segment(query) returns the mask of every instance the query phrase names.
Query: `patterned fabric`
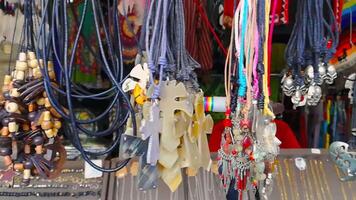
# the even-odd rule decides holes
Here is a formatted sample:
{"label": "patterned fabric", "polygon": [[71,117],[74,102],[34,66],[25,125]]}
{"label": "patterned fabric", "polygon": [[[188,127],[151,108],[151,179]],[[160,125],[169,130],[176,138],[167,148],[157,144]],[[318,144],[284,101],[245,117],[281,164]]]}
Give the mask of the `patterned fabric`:
{"label": "patterned fabric", "polygon": [[[212,69],[213,65],[213,59],[212,38],[209,29],[203,21],[199,13],[197,6],[194,2],[194,0],[184,0],[185,27],[186,31],[186,48],[190,54],[201,66],[202,70],[206,71]],[[200,0],[200,4],[204,7],[206,4],[206,0]]]}
{"label": "patterned fabric", "polygon": [[[278,24],[288,24],[289,20],[289,11],[288,7],[289,3],[289,0],[278,0],[277,8],[276,9],[275,22],[276,26]],[[233,13],[234,1],[236,1],[236,5],[238,5],[239,0],[225,0],[224,3],[224,25],[228,27],[231,27]],[[270,18],[272,17],[271,15]]]}

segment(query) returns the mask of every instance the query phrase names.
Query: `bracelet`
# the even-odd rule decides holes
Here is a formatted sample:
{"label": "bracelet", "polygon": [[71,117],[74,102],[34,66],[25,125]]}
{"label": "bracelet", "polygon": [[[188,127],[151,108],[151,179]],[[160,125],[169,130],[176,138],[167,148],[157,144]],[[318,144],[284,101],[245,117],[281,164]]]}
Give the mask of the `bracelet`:
{"label": "bracelet", "polygon": [[306,175],[305,178],[305,180],[307,184],[308,192],[308,196],[310,196],[310,199],[313,199],[314,195],[313,195],[315,190],[313,190],[313,186],[311,180],[311,176],[309,172],[308,168],[306,168],[304,173],[302,174]]}
{"label": "bracelet", "polygon": [[316,165],[318,165],[321,173],[322,175],[322,177],[323,181],[321,182],[324,182],[326,186],[326,190],[328,194],[329,197],[333,197],[332,196],[328,182],[326,175],[325,168],[324,170],[323,162],[321,161],[317,162],[316,160],[315,163],[316,161]]}
{"label": "bracelet", "polygon": [[314,171],[316,175],[317,181],[318,182],[320,183],[318,185],[320,186],[321,194],[322,199],[325,199],[326,200],[327,198],[323,185],[320,173],[319,174],[319,170],[317,166],[317,160],[309,160],[311,164],[312,168]]}
{"label": "bracelet", "polygon": [[297,189],[293,186],[293,182],[292,177],[290,173],[289,162],[288,164],[288,159],[284,159],[285,169],[286,167],[286,173],[290,187],[291,192],[292,196],[291,194],[292,198],[290,199],[295,199],[295,198],[294,194],[296,193],[295,189]]}
{"label": "bracelet", "polygon": [[[347,200],[347,196],[345,191],[344,184],[343,182],[340,183],[341,187],[341,190],[344,200]],[[339,169],[338,168],[335,164],[334,167],[336,171],[336,173],[339,179],[341,178]]]}
{"label": "bracelet", "polygon": [[310,170],[312,175],[312,179],[315,184],[313,185],[316,187],[314,187],[317,197],[317,199],[323,199],[321,194],[320,193],[318,184],[318,180],[316,176],[315,172],[313,168],[313,165],[311,160],[309,160]]}

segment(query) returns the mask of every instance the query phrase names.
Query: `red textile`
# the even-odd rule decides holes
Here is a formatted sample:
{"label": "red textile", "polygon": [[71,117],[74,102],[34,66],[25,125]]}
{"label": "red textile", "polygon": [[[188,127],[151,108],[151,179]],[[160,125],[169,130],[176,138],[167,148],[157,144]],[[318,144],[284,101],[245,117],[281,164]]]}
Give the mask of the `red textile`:
{"label": "red textile", "polygon": [[[199,12],[199,8],[198,8],[196,3],[192,0],[184,0],[184,12],[185,20],[186,48],[190,54],[201,66],[202,70],[207,71],[212,69],[213,65],[213,55],[212,42],[209,27],[204,23],[204,19]],[[206,0],[200,1],[203,8],[206,3]]]}
{"label": "red textile", "polygon": [[[281,120],[275,120],[276,126],[277,126],[277,130],[276,137],[283,143],[279,146],[282,148],[301,148],[301,147],[297,140],[295,135],[287,123]],[[211,152],[217,152],[220,147],[221,139],[221,134],[223,133],[224,129],[224,120],[222,120],[214,125],[212,133],[209,140],[209,148]]]}
{"label": "red textile", "polygon": [[301,147],[294,133],[287,123],[281,120],[274,120],[275,124],[276,122],[277,130],[276,137],[282,142],[280,146],[280,148],[301,148]]}
{"label": "red textile", "polygon": [[[289,20],[289,13],[288,6],[289,0],[276,0],[278,1],[277,3],[275,20],[275,24],[288,24]],[[230,20],[233,15],[234,0],[225,0],[224,3],[224,25],[227,26],[231,26],[231,21]],[[237,0],[236,2],[238,5],[239,0]],[[271,11],[272,13],[272,8]]]}

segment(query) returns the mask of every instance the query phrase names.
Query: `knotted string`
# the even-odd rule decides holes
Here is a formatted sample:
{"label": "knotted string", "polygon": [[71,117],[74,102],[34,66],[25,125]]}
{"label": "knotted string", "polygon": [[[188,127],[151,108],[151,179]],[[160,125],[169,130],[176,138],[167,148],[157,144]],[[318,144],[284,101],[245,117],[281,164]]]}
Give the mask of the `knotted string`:
{"label": "knotted string", "polygon": [[[298,88],[305,84],[301,73],[308,65],[312,65],[314,70],[314,83],[320,83],[319,66],[319,62],[328,63],[335,52],[337,45],[338,45],[339,31],[335,17],[333,13],[332,7],[329,1],[317,0],[313,1],[301,0],[298,4],[296,16],[296,21],[289,41],[286,48],[285,57],[288,65],[293,74],[295,82],[294,83]],[[326,3],[329,15],[326,19],[324,13],[324,3]],[[331,41],[332,45],[328,45]]]}

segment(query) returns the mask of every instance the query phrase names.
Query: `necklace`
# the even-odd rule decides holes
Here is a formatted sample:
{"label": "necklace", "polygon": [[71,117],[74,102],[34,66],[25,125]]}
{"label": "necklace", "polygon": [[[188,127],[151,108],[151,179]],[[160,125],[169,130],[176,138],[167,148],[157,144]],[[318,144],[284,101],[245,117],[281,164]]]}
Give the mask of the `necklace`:
{"label": "necklace", "polygon": [[289,164],[290,160],[289,159],[287,160],[288,168],[287,170],[290,171],[290,175],[292,179],[292,187],[295,189],[296,199],[300,199],[300,195],[298,190],[296,178],[297,177],[296,175],[298,174],[295,174],[292,172],[296,170],[294,170],[295,168],[293,164],[292,167],[293,165],[293,169],[291,169],[289,168]]}
{"label": "necklace", "polygon": [[314,170],[317,179],[316,182],[320,182],[318,184],[321,190],[321,193],[322,199],[327,199],[327,194],[325,192],[323,184],[322,176],[320,175],[320,171],[317,164],[317,160],[312,160],[314,161],[309,160],[311,161],[310,164],[312,166],[312,170]]}
{"label": "necklace", "polygon": [[295,191],[296,189],[293,184],[293,180],[294,180],[291,174],[290,175],[290,170],[289,166],[288,159],[284,159],[284,163],[286,170],[286,175],[288,179],[289,184],[291,192],[294,195],[290,195],[293,197],[290,199],[295,199],[294,193],[295,194],[296,194]]}
{"label": "necklace", "polygon": [[313,163],[310,159],[309,161],[309,165],[312,177],[313,182],[312,180],[313,183],[314,181],[314,191],[316,191],[317,200],[318,199],[323,199],[321,194],[320,193],[321,186],[322,185],[318,184],[318,179],[315,173],[313,166]]}
{"label": "necklace", "polygon": [[284,180],[282,168],[280,163],[279,160],[276,160],[277,163],[276,166],[278,169],[278,180],[280,181],[281,185],[281,187],[280,187],[282,199],[286,199],[287,200],[288,198],[288,196],[286,190],[286,186]]}
{"label": "necklace", "polygon": [[[311,1],[304,0],[298,2],[298,6],[297,10],[296,19],[292,33],[285,52],[287,64],[289,69],[282,81],[283,85],[282,88],[285,94],[292,97],[291,99],[295,107],[307,105],[312,106],[317,104],[322,96],[320,87],[323,83],[332,84],[334,79],[337,77],[335,67],[331,65],[326,66],[337,46],[339,34],[339,30],[335,19],[330,2],[321,0]],[[329,17],[325,17],[322,11],[325,5],[330,12]]]}
{"label": "necklace", "polygon": [[319,166],[319,171],[320,171],[322,175],[322,179],[324,180],[320,181],[325,184],[326,188],[327,194],[331,199],[332,196],[332,192],[331,194],[330,188],[328,182],[328,181],[325,170],[323,163],[323,161],[319,160],[319,162],[315,160],[316,165]]}

